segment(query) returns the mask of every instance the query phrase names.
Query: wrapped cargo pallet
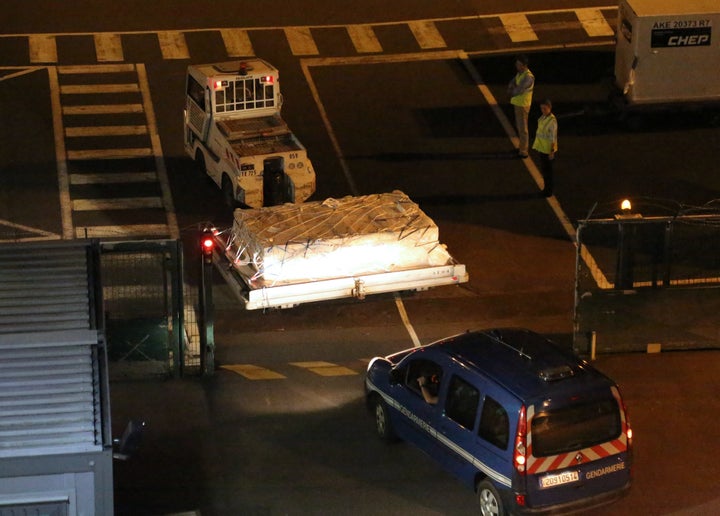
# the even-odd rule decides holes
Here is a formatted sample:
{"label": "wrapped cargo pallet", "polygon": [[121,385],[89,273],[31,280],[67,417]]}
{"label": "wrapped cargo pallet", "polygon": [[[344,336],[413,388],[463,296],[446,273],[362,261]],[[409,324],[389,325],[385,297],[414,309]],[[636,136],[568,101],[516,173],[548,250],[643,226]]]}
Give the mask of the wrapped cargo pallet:
{"label": "wrapped cargo pallet", "polygon": [[447,265],[453,263],[453,259],[439,240],[438,226],[403,192],[395,191],[390,193],[351,197],[298,204],[288,204],[265,208],[235,211],[233,226],[227,242],[227,256],[253,287],[269,286],[398,271]]}

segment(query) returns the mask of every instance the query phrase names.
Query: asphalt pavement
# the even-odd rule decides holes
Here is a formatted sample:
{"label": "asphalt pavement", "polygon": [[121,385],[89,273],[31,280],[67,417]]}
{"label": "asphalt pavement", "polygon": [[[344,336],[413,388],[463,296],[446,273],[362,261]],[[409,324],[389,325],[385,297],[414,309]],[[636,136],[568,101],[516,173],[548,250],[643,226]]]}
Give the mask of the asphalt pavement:
{"label": "asphalt pavement", "polygon": [[[274,364],[287,378],[281,381],[266,380],[252,381],[224,368],[207,378],[114,381],[111,385],[113,426],[117,435],[129,418],[144,418],[149,427],[139,452],[127,462],[115,462],[115,501],[117,514],[191,514],[214,515],[257,514],[477,514],[473,496],[416,449],[403,444],[388,448],[378,443],[362,401],[362,362],[343,364],[358,374],[339,377],[311,378]],[[720,409],[720,354],[716,351],[601,354],[593,364],[620,383],[634,431],[634,483],[629,495],[613,505],[590,512],[594,515],[618,514],[679,515],[713,514],[720,510],[716,479],[720,470],[713,458],[720,454],[720,443],[713,436],[715,416]],[[377,336],[403,333],[401,328],[338,329],[338,340],[357,338],[358,333]],[[286,328],[279,340],[285,345],[313,337],[310,330]],[[237,336],[238,341],[273,340],[266,332],[251,331]]]}

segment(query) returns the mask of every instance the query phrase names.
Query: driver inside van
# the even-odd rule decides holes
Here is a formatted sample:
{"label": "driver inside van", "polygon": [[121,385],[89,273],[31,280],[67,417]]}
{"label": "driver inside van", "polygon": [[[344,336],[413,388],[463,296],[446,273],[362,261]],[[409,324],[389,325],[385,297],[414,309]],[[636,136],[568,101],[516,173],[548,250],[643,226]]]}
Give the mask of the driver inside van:
{"label": "driver inside van", "polygon": [[439,377],[435,374],[430,374],[428,375],[420,375],[417,379],[421,394],[426,402],[435,405],[438,401]]}

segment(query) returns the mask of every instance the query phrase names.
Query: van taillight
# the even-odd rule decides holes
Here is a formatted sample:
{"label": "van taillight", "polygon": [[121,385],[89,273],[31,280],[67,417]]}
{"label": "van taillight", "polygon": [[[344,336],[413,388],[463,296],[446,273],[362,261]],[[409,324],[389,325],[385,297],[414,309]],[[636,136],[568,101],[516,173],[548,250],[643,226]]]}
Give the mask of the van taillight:
{"label": "van taillight", "polygon": [[514,449],[513,459],[515,467],[518,473],[525,475],[527,458],[526,457],[526,410],[525,406],[521,406],[520,410]]}

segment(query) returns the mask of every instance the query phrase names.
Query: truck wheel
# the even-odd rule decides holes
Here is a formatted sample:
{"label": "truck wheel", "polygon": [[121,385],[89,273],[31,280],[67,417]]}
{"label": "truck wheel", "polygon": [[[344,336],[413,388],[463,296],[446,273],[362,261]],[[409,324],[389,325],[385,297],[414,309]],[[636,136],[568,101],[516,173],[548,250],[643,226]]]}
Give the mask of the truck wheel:
{"label": "truck wheel", "polygon": [[197,150],[196,153],[195,158],[195,162],[198,170],[207,175],[207,172],[205,162],[204,154],[199,150]]}
{"label": "truck wheel", "polygon": [[503,506],[502,501],[496,488],[489,480],[485,479],[478,484],[477,489],[477,496],[482,516],[503,516],[505,512]]}
{"label": "truck wheel", "polygon": [[394,431],[389,415],[387,406],[378,395],[373,400],[372,407],[375,418],[376,431],[380,438],[387,443],[396,442],[398,439]]}
{"label": "truck wheel", "polygon": [[222,192],[223,198],[225,203],[229,208],[234,210],[237,206],[237,202],[235,201],[233,189],[231,181],[227,175],[223,175],[222,184]]}

